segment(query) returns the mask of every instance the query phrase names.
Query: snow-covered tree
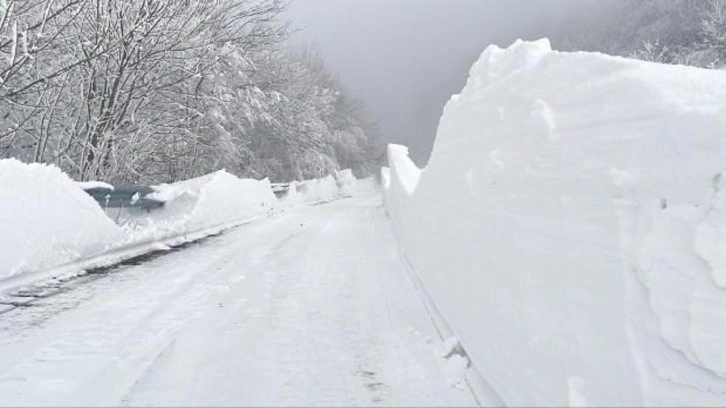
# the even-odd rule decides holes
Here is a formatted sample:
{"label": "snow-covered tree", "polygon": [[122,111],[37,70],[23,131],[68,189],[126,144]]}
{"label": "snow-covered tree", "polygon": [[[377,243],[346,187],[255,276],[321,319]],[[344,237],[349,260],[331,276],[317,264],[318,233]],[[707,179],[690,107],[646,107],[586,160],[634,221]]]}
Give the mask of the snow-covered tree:
{"label": "snow-covered tree", "polygon": [[314,53],[290,53],[283,49],[290,28],[279,16],[286,6],[284,0],[0,0],[0,157],[16,157],[22,160],[57,164],[77,180],[95,179],[120,183],[171,181],[192,177],[223,168],[240,175],[284,179],[325,176],[342,165],[361,167],[366,160],[358,158],[368,141],[361,115],[345,107],[348,99],[337,80]]}
{"label": "snow-covered tree", "polygon": [[681,64],[712,68],[723,66],[726,61],[726,0],[616,0],[602,4],[600,9],[589,18],[579,15],[563,25],[566,29],[555,36],[555,44],[565,49],[577,49],[601,51],[611,54],[629,56],[664,63]]}

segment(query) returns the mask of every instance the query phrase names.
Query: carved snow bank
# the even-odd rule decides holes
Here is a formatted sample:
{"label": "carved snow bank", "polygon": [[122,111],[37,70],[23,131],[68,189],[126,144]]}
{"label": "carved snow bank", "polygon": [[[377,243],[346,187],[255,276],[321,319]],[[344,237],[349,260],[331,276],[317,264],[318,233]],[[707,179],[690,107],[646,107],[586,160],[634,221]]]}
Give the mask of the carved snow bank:
{"label": "carved snow bank", "polygon": [[103,252],[119,240],[124,238],[124,232],[107,217],[97,203],[63,172],[56,167],[37,164],[25,164],[13,159],[0,160],[0,280],[41,269],[52,267]]}
{"label": "carved snow bank", "polygon": [[583,404],[604,405],[726,405],[726,185],[722,172],[726,172],[726,75],[722,72],[656,64],[591,53],[562,53],[552,51],[547,40],[517,43],[506,49],[489,47],[472,69],[466,88],[446,105],[429,165],[412,188],[401,149],[394,148],[386,201],[404,250],[430,294],[467,351],[470,358],[502,402],[514,406]]}
{"label": "carved snow bank", "polygon": [[[165,206],[148,214],[141,210],[132,209],[123,213],[121,219],[133,240],[154,238],[159,239],[175,234],[192,232],[206,229],[232,225],[272,213],[278,208],[278,202],[272,190],[269,180],[241,179],[223,170],[197,178],[153,187],[157,191],[148,197],[165,202]],[[114,218],[114,210],[110,209],[106,212]]]}

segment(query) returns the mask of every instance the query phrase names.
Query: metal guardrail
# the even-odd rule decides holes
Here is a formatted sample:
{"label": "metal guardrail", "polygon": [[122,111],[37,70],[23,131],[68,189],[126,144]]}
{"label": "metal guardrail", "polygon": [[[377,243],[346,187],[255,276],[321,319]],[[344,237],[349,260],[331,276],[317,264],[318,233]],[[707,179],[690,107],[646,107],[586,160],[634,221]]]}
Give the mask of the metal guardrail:
{"label": "metal guardrail", "polygon": [[[156,191],[152,188],[147,186],[114,186],[113,188],[99,187],[86,188],[84,190],[104,208],[138,208],[147,210],[147,212],[164,206],[165,202],[146,197]],[[286,195],[292,183],[273,183],[271,186],[273,193],[279,198]]]}
{"label": "metal guardrail", "polygon": [[271,186],[272,190],[276,193],[279,192],[283,192],[288,190],[291,184],[292,183],[272,183]]}
{"label": "metal guardrail", "polygon": [[96,187],[85,189],[86,192],[93,198],[104,208],[138,208],[150,211],[164,206],[164,202],[145,197],[156,191],[149,186],[115,186],[114,188]]}
{"label": "metal guardrail", "polygon": [[277,198],[281,198],[282,196],[286,195],[291,185],[291,183],[271,183],[271,188],[273,192]]}

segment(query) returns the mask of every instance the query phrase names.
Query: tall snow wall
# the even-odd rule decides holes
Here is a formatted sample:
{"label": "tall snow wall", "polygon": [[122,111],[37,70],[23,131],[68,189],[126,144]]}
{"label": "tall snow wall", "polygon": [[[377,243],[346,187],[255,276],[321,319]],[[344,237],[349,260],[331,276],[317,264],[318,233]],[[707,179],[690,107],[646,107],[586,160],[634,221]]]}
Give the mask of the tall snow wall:
{"label": "tall snow wall", "polygon": [[464,91],[450,100],[444,111],[430,163],[419,176],[403,150],[395,147],[390,155],[390,181],[384,197],[404,252],[436,305],[499,400],[513,406],[614,405],[726,405],[726,174],[726,73],[681,66],[669,66],[590,53],[554,53],[547,40],[516,43],[507,49],[490,46],[472,69]]}

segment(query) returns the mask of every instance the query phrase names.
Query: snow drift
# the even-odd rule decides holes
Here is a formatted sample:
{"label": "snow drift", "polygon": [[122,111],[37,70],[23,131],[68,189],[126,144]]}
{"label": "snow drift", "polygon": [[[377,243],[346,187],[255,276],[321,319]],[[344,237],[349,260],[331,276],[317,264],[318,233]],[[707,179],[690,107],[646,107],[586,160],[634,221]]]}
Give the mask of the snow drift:
{"label": "snow drift", "polygon": [[0,266],[0,280],[27,272],[50,267],[103,252],[124,236],[123,231],[107,217],[97,203],[56,167],[36,164],[28,165],[11,159],[0,161]]}
{"label": "snow drift", "polygon": [[466,87],[446,105],[429,165],[419,176],[402,148],[389,149],[390,180],[385,199],[403,248],[428,292],[499,399],[508,405],[726,405],[726,176],[726,75],[722,72],[643,62],[597,54],[553,52],[546,40],[516,43],[506,50],[490,46],[471,70]]}

